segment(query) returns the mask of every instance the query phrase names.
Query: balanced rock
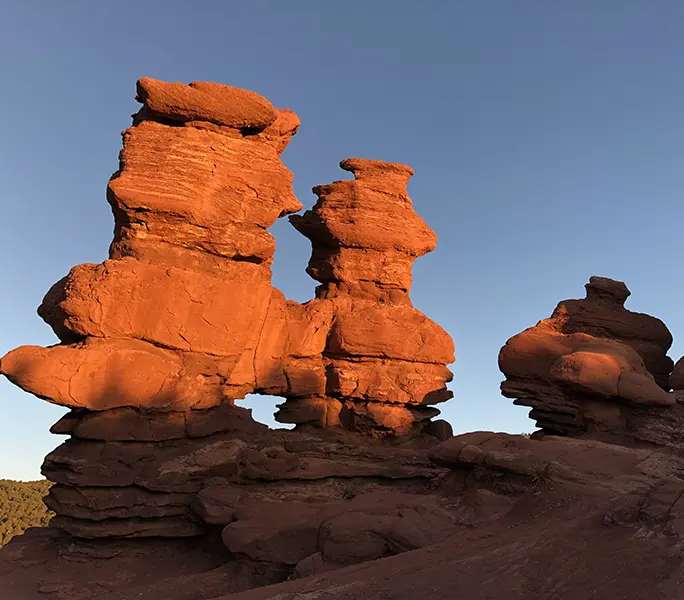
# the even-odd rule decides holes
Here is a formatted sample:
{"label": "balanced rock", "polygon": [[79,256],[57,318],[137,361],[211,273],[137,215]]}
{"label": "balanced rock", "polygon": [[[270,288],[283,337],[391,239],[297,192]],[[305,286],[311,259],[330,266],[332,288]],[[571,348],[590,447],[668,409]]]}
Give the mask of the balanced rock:
{"label": "balanced rock", "polygon": [[210,82],[192,82],[188,85],[161,81],[150,78],[141,78],[137,84],[137,98],[150,114],[180,122],[207,122],[241,130],[254,130],[261,131],[276,120],[277,112],[268,100],[251,91]]}

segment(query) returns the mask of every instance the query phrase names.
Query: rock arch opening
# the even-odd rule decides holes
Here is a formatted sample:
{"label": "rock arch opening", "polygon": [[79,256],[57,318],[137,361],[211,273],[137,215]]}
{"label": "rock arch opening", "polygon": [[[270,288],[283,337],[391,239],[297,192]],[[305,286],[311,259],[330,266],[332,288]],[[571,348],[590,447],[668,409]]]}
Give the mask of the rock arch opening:
{"label": "rock arch opening", "polygon": [[280,405],[286,402],[285,397],[257,394],[247,394],[244,399],[235,401],[235,404],[239,407],[250,409],[252,418],[259,423],[266,425],[272,430],[283,429],[291,429],[295,427],[295,424],[280,423],[275,420],[275,415],[278,410]]}

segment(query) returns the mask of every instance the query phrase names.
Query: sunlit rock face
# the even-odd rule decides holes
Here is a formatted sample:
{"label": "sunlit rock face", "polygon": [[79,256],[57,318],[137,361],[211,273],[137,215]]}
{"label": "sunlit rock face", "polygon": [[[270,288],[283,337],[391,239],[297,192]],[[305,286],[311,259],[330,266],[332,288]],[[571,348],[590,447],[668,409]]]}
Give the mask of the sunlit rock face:
{"label": "sunlit rock face", "polygon": [[256,390],[277,393],[288,391],[284,370],[289,348],[285,297],[271,286],[271,269],[275,243],[267,229],[277,218],[302,209],[292,190],[292,175],[280,160],[280,154],[300,123],[292,111],[281,111],[253,92],[216,84],[194,83],[189,86],[146,79],[138,81],[138,98],[144,105],[124,134],[119,168],[109,182],[108,197],[116,222],[109,260],[99,265],[78,265],[49,291],[38,311],[63,342],[54,348],[19,348],[2,360],[2,371],[17,384],[40,397],[64,406],[100,410],[126,406],[171,410],[212,407]]}
{"label": "sunlit rock face", "polygon": [[[515,403],[533,408],[530,414],[542,432],[586,437],[640,439],[646,441],[654,437],[653,426],[662,427],[666,418],[680,419],[676,396],[668,391],[672,361],[666,354],[672,343],[672,336],[664,323],[655,317],[630,311],[623,306],[630,293],[624,283],[601,277],[591,277],[585,299],[561,301],[550,317],[510,339],[500,351],[499,365],[506,378],[501,387],[503,395],[515,399]],[[673,439],[674,431],[658,433],[657,438],[667,437]]]}
{"label": "sunlit rock face", "polygon": [[319,200],[309,212],[289,217],[294,227],[312,241],[312,255],[307,272],[321,284],[316,291],[317,298],[309,303],[333,314],[322,357],[326,376],[324,393],[290,400],[275,417],[283,422],[337,424],[356,430],[372,432],[390,431],[407,433],[439,413],[431,406],[452,397],[445,384],[452,378],[447,366],[454,360],[452,339],[442,328],[413,307],[409,297],[413,260],[435,249],[436,235],[414,211],[405,188],[414,171],[404,165],[356,158],[342,161],[340,167],[353,173],[354,179],[314,187]]}
{"label": "sunlit rock face", "polygon": [[[110,180],[106,196],[115,217],[114,237],[105,263],[77,265],[48,291],[38,311],[61,341],[53,347],[22,346],[1,358],[0,371],[20,387],[48,401],[72,409],[52,430],[71,438],[47,457],[42,471],[55,483],[48,501],[57,514],[54,524],[79,537],[196,536],[206,525],[197,511],[197,495],[211,479],[215,486],[254,485],[262,478],[293,481],[339,477],[412,478],[413,469],[397,470],[383,458],[363,459],[364,444],[414,440],[427,446],[451,435],[448,424],[430,420],[440,412],[433,406],[450,398],[448,364],[454,361],[452,340],[443,329],[410,305],[412,261],[435,248],[437,236],[415,212],[405,189],[412,172],[409,166],[352,158],[340,164],[356,178],[316,187],[317,205],[291,223],[313,242],[308,272],[321,284],[314,299],[304,304],[288,301],[270,282],[275,242],[268,229],[277,219],[302,209],[292,190],[292,175],[279,157],[300,125],[295,112],[277,108],[254,92],[208,82],[170,83],[145,78],[138,81],[137,98],[143,105],[124,134],[119,169]],[[271,432],[233,402],[251,393],[285,397],[275,418],[296,425],[294,432]],[[316,450],[315,438],[352,435],[348,451]],[[341,464],[350,454],[360,456],[345,472]],[[308,464],[292,447],[308,447]]]}

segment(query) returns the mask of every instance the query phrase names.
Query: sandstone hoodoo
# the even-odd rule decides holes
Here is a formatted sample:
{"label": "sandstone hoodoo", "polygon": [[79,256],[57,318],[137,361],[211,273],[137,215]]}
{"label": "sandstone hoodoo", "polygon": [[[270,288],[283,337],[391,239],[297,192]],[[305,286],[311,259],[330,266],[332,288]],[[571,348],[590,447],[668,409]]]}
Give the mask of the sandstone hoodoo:
{"label": "sandstone hoodoo", "polygon": [[380,435],[410,432],[440,412],[430,406],[449,398],[447,365],[453,361],[453,343],[446,332],[412,307],[408,296],[413,259],[434,249],[437,237],[413,210],[405,189],[412,171],[406,166],[352,158],[341,164],[358,178],[315,188],[320,202],[292,223],[312,241],[314,251],[308,272],[323,283],[315,299],[303,305],[288,301],[270,283],[275,242],[267,229],[277,218],[302,209],[292,190],[292,177],[279,156],[300,124],[293,111],[274,109],[266,99],[246,90],[196,82],[187,86],[142,78],[138,84],[138,97],[144,106],[134,117],[134,126],[125,131],[119,171],[111,178],[107,195],[115,216],[115,235],[107,262],[77,266],[48,292],[38,312],[63,342],[52,348],[22,347],[5,356],[1,369],[16,384],[44,399],[67,407],[103,410],[124,407],[172,411],[208,408],[256,392],[290,398],[278,413],[279,421],[341,427]]}
{"label": "sandstone hoodoo", "polygon": [[503,395],[515,399],[515,403],[532,407],[530,415],[544,433],[594,437],[598,439],[633,438],[648,441],[653,432],[646,431],[654,425],[652,417],[661,425],[665,419],[679,413],[675,396],[669,392],[669,376],[673,362],[666,354],[672,343],[672,336],[666,326],[657,318],[627,310],[623,305],[630,293],[624,283],[601,277],[591,277],[585,299],[561,301],[549,318],[511,338],[501,350],[498,365],[507,378],[501,386]]}
{"label": "sandstone hoodoo", "polygon": [[344,423],[347,428],[379,434],[384,432],[407,433],[440,412],[431,406],[447,400],[453,395],[445,388],[452,375],[446,366],[454,360],[452,339],[443,329],[413,307],[408,294],[411,286],[413,260],[435,249],[436,235],[414,211],[405,188],[413,172],[408,166],[361,159],[349,159],[341,162],[342,169],[353,172],[355,179],[314,187],[319,202],[302,216],[293,215],[290,219],[295,228],[312,241],[312,255],[307,272],[321,284],[316,291],[317,298],[307,304],[321,313],[333,315],[323,353],[326,377],[324,397],[316,396],[285,402],[277,419],[286,422]]}
{"label": "sandstone hoodoo", "polygon": [[[228,526],[224,541],[233,552],[262,560],[238,540],[264,502],[282,498],[294,502],[293,512],[309,524],[345,513],[348,498],[392,489],[404,494],[440,472],[426,456],[401,448],[388,457],[385,450],[403,439],[423,447],[450,436],[448,424],[430,421],[439,411],[432,406],[447,399],[454,343],[444,330],[412,307],[408,294],[413,260],[435,248],[436,236],[414,211],[405,189],[412,172],[407,166],[355,158],[341,162],[357,178],[314,188],[320,201],[292,224],[312,241],[313,253],[308,272],[321,283],[316,298],[305,304],[288,301],[270,282],[275,243],[268,229],[276,219],[303,208],[292,191],[292,176],[279,157],[300,124],[293,111],[277,109],[255,92],[197,81],[189,85],[141,79],[137,97],[143,106],[124,135],[119,168],[109,181],[108,200],[114,213],[115,231],[108,261],[78,266],[49,290],[38,311],[62,342],[49,348],[20,347],[1,359],[0,371],[20,387],[46,400],[72,409],[51,431],[71,438],[47,456],[42,471],[55,484],[46,502],[57,514],[52,524],[82,538],[201,536],[214,526]],[[270,431],[233,402],[252,392],[286,397],[276,418],[297,425],[296,431]],[[304,500],[328,503],[336,509],[306,511],[296,503]],[[354,510],[378,512],[373,500],[355,500]],[[275,521],[262,534],[276,535]],[[313,542],[307,545],[313,555],[320,546]]]}
{"label": "sandstone hoodoo", "polygon": [[[49,291],[38,311],[63,342],[51,348],[24,347],[11,352],[2,361],[2,371],[19,386],[43,398],[68,407],[101,410],[126,406],[170,411],[212,407],[256,390],[283,392],[286,381],[279,364],[286,354],[285,297],[271,286],[271,265],[276,244],[267,229],[277,218],[302,208],[292,191],[292,177],[278,155],[299,125],[291,111],[277,111],[264,99],[248,91],[222,86],[168,84],[147,79],[139,81],[139,97],[145,104],[125,133],[119,168],[110,181],[107,195],[115,216],[115,237],[110,248],[110,259],[99,265],[79,265]],[[219,113],[225,97],[236,104]]]}

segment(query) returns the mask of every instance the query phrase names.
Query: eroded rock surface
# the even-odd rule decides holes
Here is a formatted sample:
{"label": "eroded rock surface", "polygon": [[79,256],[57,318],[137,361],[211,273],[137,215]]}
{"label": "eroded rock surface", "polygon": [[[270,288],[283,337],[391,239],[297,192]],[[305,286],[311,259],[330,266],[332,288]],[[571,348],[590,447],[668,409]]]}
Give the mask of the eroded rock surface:
{"label": "eroded rock surface", "polygon": [[[20,387],[48,401],[72,409],[51,431],[71,438],[46,457],[42,472],[56,484],[46,502],[57,514],[52,524],[76,538],[204,537],[212,527],[229,527],[222,537],[232,553],[262,562],[249,548],[262,547],[278,527],[254,530],[254,515],[279,505],[284,519],[320,528],[324,523],[297,504],[290,515],[282,501],[328,503],[327,518],[341,518],[350,508],[364,515],[377,512],[377,501],[345,500],[385,491],[413,493],[440,473],[427,459],[392,445],[408,443],[424,448],[452,436],[449,425],[430,419],[440,412],[432,406],[449,398],[453,344],[447,332],[412,307],[408,296],[412,260],[434,249],[437,237],[414,211],[406,192],[410,167],[360,159],[341,162],[356,178],[315,188],[319,203],[293,224],[313,242],[310,273],[322,283],[315,298],[305,304],[289,301],[270,282],[275,243],[268,229],[278,218],[302,209],[292,190],[292,176],[279,157],[300,124],[295,112],[277,109],[256,93],[211,83],[194,82],[189,85],[140,79],[136,97],[143,105],[124,134],[119,169],[110,180],[107,195],[115,220],[114,238],[105,263],[77,265],[48,291],[38,311],[62,342],[52,347],[23,346],[7,354],[0,363],[0,371]],[[233,402],[252,392],[286,397],[277,419],[297,425],[298,431],[273,433]],[[334,563],[332,545],[340,543],[340,525],[328,529],[330,543],[316,542],[309,553]],[[387,538],[402,517],[395,504],[387,507]],[[273,558],[270,562],[294,568],[297,564]]]}
{"label": "eroded rock surface", "polygon": [[627,310],[623,305],[630,293],[624,283],[601,277],[592,277],[586,287],[588,296],[581,300],[567,300],[560,303],[551,316],[510,339],[499,353],[499,367],[506,377],[501,386],[503,395],[515,399],[515,403],[531,407],[530,417],[535,420],[543,433],[590,437],[621,442],[637,441],[678,445],[681,441],[680,431],[684,415],[675,394],[669,392],[672,360],[666,355],[673,339],[665,325],[657,318]]}
{"label": "eroded rock surface", "polygon": [[[332,435],[325,439],[296,432],[256,432],[242,437],[233,430],[231,436],[206,438],[226,448],[202,454],[193,444],[158,446],[165,468],[153,467],[150,456],[135,450],[136,442],[106,444],[119,455],[119,473],[105,475],[110,483],[132,477],[141,484],[134,500],[141,512],[164,512],[164,518],[138,517],[137,522],[190,523],[174,511],[190,497],[197,525],[207,530],[203,536],[131,539],[80,539],[56,534],[54,529],[20,536],[0,552],[0,580],[3,590],[18,600],[127,600],[134,597],[180,600],[298,598],[371,598],[385,595],[398,598],[453,598],[455,593],[477,598],[525,598],[540,592],[569,600],[591,596],[612,599],[681,598],[676,565],[681,564],[683,460],[676,454],[552,436],[539,440],[491,432],[474,432],[426,448],[390,447],[380,439],[360,447],[349,438]],[[49,501],[114,522],[118,504],[132,505],[121,488],[107,488],[107,502],[92,503],[86,488],[76,491],[65,482],[55,485]],[[97,484],[96,469],[78,474],[76,464],[68,477],[88,477]],[[267,434],[284,446],[259,449]],[[214,472],[197,493],[192,491],[207,470]],[[144,491],[145,487],[176,488],[174,494]],[[92,521],[90,533],[97,531],[97,521]],[[278,586],[244,591],[280,582]],[[590,566],[602,566],[598,575]]]}
{"label": "eroded rock surface", "polygon": [[452,393],[445,387],[452,375],[446,366],[455,360],[453,343],[447,332],[412,306],[409,296],[413,260],[435,249],[436,236],[414,210],[405,188],[414,171],[404,165],[355,158],[342,161],[340,167],[354,174],[354,179],[314,187],[319,200],[309,212],[289,218],[293,225],[312,242],[312,255],[307,272],[321,284],[311,305],[330,312],[332,319],[321,357],[327,380],[320,393],[288,400],[275,417],[283,423],[340,424],[348,428],[375,434],[386,432],[409,433],[439,413],[432,405],[451,399]]}

